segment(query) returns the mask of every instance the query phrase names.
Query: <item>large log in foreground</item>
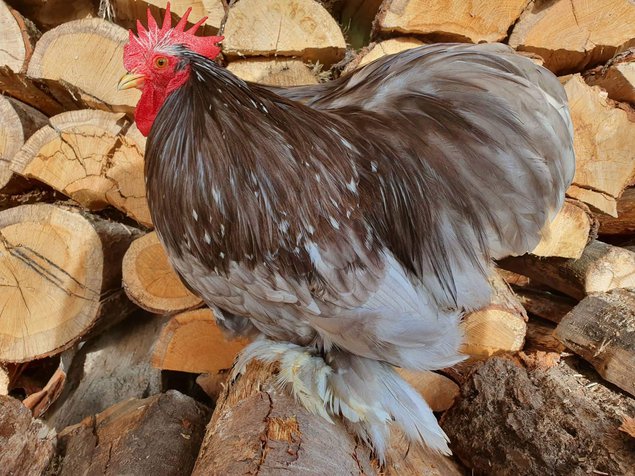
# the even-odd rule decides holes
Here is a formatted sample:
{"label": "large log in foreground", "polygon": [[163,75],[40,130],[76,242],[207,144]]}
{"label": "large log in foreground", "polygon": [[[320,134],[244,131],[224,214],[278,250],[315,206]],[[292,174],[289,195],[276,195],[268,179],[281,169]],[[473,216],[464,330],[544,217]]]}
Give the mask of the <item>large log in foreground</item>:
{"label": "large log in foreground", "polygon": [[555,366],[553,359],[536,354],[527,358],[538,365],[528,368],[508,358],[494,357],[478,367],[463,386],[457,404],[444,415],[441,424],[450,438],[452,451],[478,475],[505,475],[542,476],[546,474],[578,476],[591,474],[610,475],[632,474],[635,463],[632,438],[618,429],[623,418],[635,413],[635,404],[633,400],[610,391],[596,381],[590,381],[583,375],[584,369],[571,367],[569,362],[561,362]]}
{"label": "large log in foreground", "polygon": [[235,476],[247,474],[257,474],[261,476],[271,476],[285,471],[289,473],[300,472],[305,475],[344,474],[377,474],[371,463],[369,451],[357,443],[341,422],[330,423],[321,417],[312,414],[295,402],[291,396],[277,388],[273,366],[254,361],[247,366],[246,372],[228,386],[219,399],[204,440],[193,472],[194,476],[214,475]]}

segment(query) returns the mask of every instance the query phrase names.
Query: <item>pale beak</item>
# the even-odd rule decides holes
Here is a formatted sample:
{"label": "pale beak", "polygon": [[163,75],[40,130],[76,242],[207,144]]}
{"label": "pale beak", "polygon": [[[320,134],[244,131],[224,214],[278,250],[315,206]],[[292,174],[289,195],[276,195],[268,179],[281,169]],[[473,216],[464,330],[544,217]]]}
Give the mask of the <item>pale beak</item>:
{"label": "pale beak", "polygon": [[140,89],[143,87],[145,80],[145,75],[141,74],[126,73],[120,80],[117,86],[117,90],[124,90],[132,88],[136,88]]}

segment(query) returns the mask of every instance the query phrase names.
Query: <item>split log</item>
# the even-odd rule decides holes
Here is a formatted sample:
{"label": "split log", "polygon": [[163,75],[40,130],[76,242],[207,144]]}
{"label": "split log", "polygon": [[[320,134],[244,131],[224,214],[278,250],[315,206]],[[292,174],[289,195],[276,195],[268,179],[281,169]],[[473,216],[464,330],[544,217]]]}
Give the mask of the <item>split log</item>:
{"label": "split log", "polygon": [[60,114],[50,119],[50,126],[45,126],[34,134],[13,159],[11,169],[23,176],[45,183],[73,199],[85,208],[96,212],[111,204],[146,227],[152,225],[145,194],[143,153],[145,149],[145,139],[134,125],[125,118],[123,113],[114,113],[92,110],[79,110]]}
{"label": "split log", "polygon": [[605,215],[598,215],[599,225],[599,233],[606,235],[628,235],[635,234],[635,188],[629,188],[618,198],[616,210],[617,218]]}
{"label": "split log", "polygon": [[67,366],[67,381],[62,393],[44,416],[48,424],[60,431],[67,426],[79,423],[82,419],[101,412],[121,401],[134,398],[144,398],[161,392],[162,388],[161,372],[150,365],[151,357],[154,345],[158,338],[167,318],[146,315],[135,315],[94,338],[89,340],[77,351],[72,360]]}
{"label": "split log", "polygon": [[37,43],[28,67],[28,75],[34,78],[42,78],[65,81],[75,86],[84,92],[82,99],[93,107],[109,110],[128,112],[132,112],[140,96],[140,91],[133,89],[118,91],[116,85],[125,72],[123,64],[123,47],[128,41],[128,33],[124,28],[102,19],[94,18],[65,23],[45,33]]}
{"label": "split log", "polygon": [[85,108],[89,105],[80,98],[81,94],[77,88],[63,81],[55,81],[43,79],[34,79],[22,74],[14,73],[8,66],[0,66],[0,92],[13,97],[49,116],[61,113],[65,111]]}
{"label": "split log", "polygon": [[38,129],[47,123],[47,118],[43,114],[31,107],[17,100],[0,95],[0,193],[13,194],[23,191],[28,188],[28,182],[13,174],[10,168],[10,162],[23,145],[25,141]]}
{"label": "split log", "polygon": [[628,50],[619,53],[606,64],[584,73],[584,77],[587,83],[594,86],[598,86],[606,90],[609,97],[613,100],[627,102],[635,106],[635,48],[629,48]]}
{"label": "split log", "polygon": [[635,287],[635,253],[622,248],[613,246],[597,241],[593,241],[588,245],[583,254],[578,260],[559,258],[549,258],[543,259],[530,255],[503,259],[498,262],[501,267],[524,275],[535,281],[546,285],[576,299],[580,300],[590,293],[599,292],[606,292],[613,289]]}
{"label": "split log", "polygon": [[194,476],[221,474],[228,476],[248,474],[258,474],[262,476],[278,474],[283,470],[290,473],[299,472],[308,475],[339,474],[377,474],[371,465],[369,450],[359,445],[339,420],[333,424],[321,417],[310,413],[275,383],[275,367],[255,361],[248,365],[245,373],[235,381],[230,383],[217,402],[215,411],[210,422],[193,472]]}
{"label": "split log", "polygon": [[24,71],[32,54],[36,39],[40,33],[31,25],[16,11],[7,6],[4,1],[0,1],[0,36],[0,67],[5,65],[15,72],[20,72]]}
{"label": "split log", "polygon": [[35,418],[40,418],[59,397],[63,390],[66,380],[66,373],[62,365],[60,365],[43,388],[39,391],[27,396],[23,401],[24,406],[30,410]]}
{"label": "split log", "polygon": [[0,457],[0,464],[3,474],[12,475],[43,475],[55,456],[56,434],[39,420],[33,419],[29,410],[18,400],[5,396],[0,396]]}
{"label": "split log", "polygon": [[607,293],[588,296],[569,313],[565,316],[556,329],[556,337],[565,345],[593,365],[601,376],[635,397],[635,291],[620,289]]}
{"label": "split log", "polygon": [[583,369],[572,367],[572,363],[563,361],[555,365],[553,359],[547,359],[546,366],[540,364],[527,368],[507,358],[494,357],[481,364],[462,387],[459,400],[442,418],[441,425],[450,438],[453,452],[476,474],[521,474],[527,476],[553,474],[579,476],[591,474],[630,474],[635,466],[635,454],[632,450],[632,439],[618,429],[624,416],[634,415],[635,401],[612,391],[585,377]]}
{"label": "split log", "polygon": [[635,3],[621,0],[606,0],[602,2],[589,2],[585,0],[571,0],[550,2],[532,2],[515,25],[508,43],[517,50],[533,52],[543,57],[547,68],[558,74],[580,71],[594,65],[606,62],[620,49],[633,45],[633,30],[632,26],[635,22]]}
{"label": "split log", "polygon": [[465,336],[461,352],[474,357],[485,357],[500,351],[516,351],[522,349],[526,331],[526,321],[527,317],[525,311],[505,281],[498,274],[493,273],[490,279],[492,290],[491,303],[482,309],[467,314],[461,323]]}
{"label": "split log", "polygon": [[323,64],[329,66],[343,58],[346,46],[342,32],[336,22],[320,4],[313,0],[241,0],[230,7],[224,30],[223,52],[229,59],[247,56],[296,56],[308,61],[318,61]]}
{"label": "split log", "polygon": [[127,400],[62,431],[58,436],[60,459],[59,476],[69,476],[87,474],[119,475],[124,474],[155,475],[190,475],[205,429],[205,425],[209,418],[209,410],[189,397],[174,391],[140,400]]}
{"label": "split log", "polygon": [[207,308],[182,313],[173,317],[164,328],[154,348],[152,363],[155,367],[165,370],[174,370],[195,373],[216,373],[220,370],[230,368],[239,352],[250,342],[246,339],[228,340],[216,324],[213,312]]}
{"label": "split log", "polygon": [[347,65],[344,72],[349,72],[372,62],[384,56],[401,52],[413,48],[424,45],[424,42],[412,37],[398,37],[375,43],[364,49],[356,56],[356,58]]}
{"label": "split log", "polygon": [[429,371],[414,371],[400,368],[396,370],[402,378],[418,391],[433,411],[438,412],[442,412],[448,410],[453,404],[459,393],[459,386],[449,378],[441,374]]}
{"label": "split log", "polygon": [[228,64],[227,69],[240,78],[247,81],[268,85],[286,87],[290,86],[314,84],[318,84],[318,79],[309,66],[302,61],[297,59],[287,59],[252,58],[248,59],[235,61]]}
{"label": "split log", "polygon": [[0,212],[0,285],[5,289],[0,295],[0,362],[22,362],[56,354],[73,345],[103,318],[102,326],[129,315],[132,306],[121,289],[121,263],[125,250],[138,233],[135,229],[68,208],[44,204],[25,205]]}
{"label": "split log", "polygon": [[187,289],[169,263],[168,258],[155,232],[150,232],[134,241],[126,253],[123,260],[122,278],[124,289],[131,300],[144,309],[157,314],[171,314],[201,306],[203,301]]}
{"label": "split log", "polygon": [[[573,184],[582,189],[585,193],[575,189],[569,191],[568,194],[604,212],[615,216],[615,200],[635,178],[635,120],[624,110],[614,107],[600,88],[588,86],[580,75],[574,75],[565,85],[574,126],[574,145],[576,156],[576,171]],[[594,202],[588,197],[600,194]]]}
{"label": "split log", "polygon": [[[170,0],[170,7],[174,24],[180,19],[188,8],[192,8],[188,24],[191,25],[206,15],[207,19],[203,24],[201,30],[202,34],[208,35],[212,35],[217,33],[225,16],[225,4],[223,0]],[[124,20],[127,26],[132,27],[137,19],[145,19],[148,7],[156,19],[164,17],[166,6],[169,0],[114,0],[114,4],[118,21]]]}
{"label": "split log", "polygon": [[459,0],[447,0],[432,2],[425,0],[387,0],[382,5],[376,21],[376,33],[402,33],[424,35],[434,41],[466,41],[476,43],[501,41],[505,38],[510,27],[518,18],[527,4],[527,0],[507,0],[496,2],[485,0],[474,0],[470,2],[466,2]]}
{"label": "split log", "polygon": [[551,223],[543,231],[543,237],[531,254],[544,257],[553,256],[567,258],[579,258],[582,254],[590,239],[595,238],[595,231],[597,231],[597,224],[587,206],[576,200],[567,199],[562,208]]}
{"label": "split log", "polygon": [[63,23],[79,19],[95,17],[98,15],[98,7],[100,2],[97,0],[74,0],[70,2],[67,0],[5,0],[11,5],[18,10],[26,17],[33,21],[41,30],[45,31],[55,27]]}

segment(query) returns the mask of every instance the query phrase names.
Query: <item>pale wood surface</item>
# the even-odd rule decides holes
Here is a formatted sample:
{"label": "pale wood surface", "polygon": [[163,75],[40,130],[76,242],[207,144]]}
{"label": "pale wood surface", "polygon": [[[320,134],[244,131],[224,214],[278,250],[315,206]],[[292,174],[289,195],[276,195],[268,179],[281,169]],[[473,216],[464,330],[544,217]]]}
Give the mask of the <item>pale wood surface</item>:
{"label": "pale wood surface", "polygon": [[461,324],[465,336],[461,351],[466,354],[473,357],[486,357],[499,351],[516,351],[522,349],[526,332],[526,313],[516,297],[507,284],[497,273],[493,273],[490,279],[492,290],[491,301],[489,305],[481,309],[466,314]]}
{"label": "pale wood surface", "polygon": [[0,1],[0,66],[6,65],[15,72],[20,72],[25,68],[33,50],[34,37],[30,33],[21,15],[17,12],[6,5],[4,1]]}
{"label": "pale wood surface", "polygon": [[0,284],[4,290],[0,295],[0,361],[27,361],[61,352],[82,337],[105,315],[109,322],[125,317],[131,308],[125,301],[120,301],[121,261],[125,250],[137,233],[135,229],[71,209],[45,204],[36,204],[17,207],[0,212]]}
{"label": "pale wood surface", "polygon": [[526,255],[519,257],[509,258],[499,261],[499,265],[504,268],[521,274],[579,300],[591,293],[609,291],[613,289],[635,287],[635,253],[619,247],[613,246],[597,241],[592,241],[579,259],[549,258],[544,259],[530,255]]}
{"label": "pale wood surface", "polygon": [[[376,43],[367,48],[367,51],[361,55],[358,61],[354,61],[351,66],[357,67],[361,67],[375,60],[387,55],[393,54],[413,48],[424,45],[424,42],[415,38],[409,37],[399,37],[397,38],[393,38]],[[348,69],[355,69],[346,67]]]}
{"label": "pale wood surface", "polygon": [[546,67],[557,73],[580,71],[588,66],[604,62],[611,58],[619,48],[635,44],[635,4],[629,1],[619,0],[589,1],[585,0],[567,0],[569,1],[533,2],[515,26],[508,43],[515,48],[533,52],[543,57]]}
{"label": "pale wood surface", "polygon": [[536,255],[545,257],[554,256],[569,258],[579,258],[582,254],[589,240],[593,225],[593,219],[588,208],[583,204],[574,200],[567,199],[564,204],[563,207],[553,220],[543,231],[543,237],[532,253]]}
{"label": "pale wood surface", "polygon": [[135,21],[137,19],[142,19],[143,24],[146,25],[147,8],[149,8],[160,26],[165,13],[165,8],[168,2],[170,1],[170,8],[173,16],[180,18],[189,7],[193,8],[187,21],[190,25],[196,22],[204,16],[209,17],[204,23],[204,25],[210,27],[210,33],[215,32],[218,30],[225,15],[225,4],[222,0],[114,0],[114,4],[116,8],[117,18],[123,20]]}
{"label": "pale wood surface", "polygon": [[0,95],[0,193],[14,193],[20,191],[20,187],[13,187],[10,182],[15,182],[16,178],[10,168],[11,160],[24,144],[25,140],[29,138],[35,131],[47,123],[47,117],[35,109],[15,99]]}
{"label": "pale wood surface", "polygon": [[87,94],[86,101],[94,99],[96,107],[101,102],[115,110],[131,112],[140,98],[140,91],[133,89],[118,91],[117,86],[119,80],[126,72],[123,65],[123,45],[128,42],[128,33],[124,28],[102,19],[94,18],[65,23],[45,33],[37,43],[28,67],[28,75],[37,78],[45,78],[55,80],[63,80],[79,88]]}
{"label": "pale wood surface", "polygon": [[19,153],[13,157],[12,170],[22,175],[45,183],[75,200],[84,207],[91,210],[100,210],[111,204],[146,227],[152,225],[145,193],[143,153],[145,149],[145,139],[131,122],[125,119],[123,113],[112,113],[94,110],[78,110],[60,114],[50,119],[50,126],[43,127],[30,138]]}
{"label": "pale wood surface", "polygon": [[[620,195],[626,186],[632,182],[635,177],[635,123],[626,111],[615,107],[607,98],[600,88],[587,85],[580,75],[573,75],[565,85],[574,126],[574,146],[576,154],[576,171],[573,184],[584,189],[605,194],[614,199]],[[588,203],[610,214],[611,210],[596,203]],[[577,196],[583,201],[590,202],[583,196]]]}
{"label": "pale wood surface", "polygon": [[443,41],[454,40],[477,42],[485,41],[489,42],[500,41],[506,37],[508,29],[521,14],[529,0],[503,0],[494,2],[487,0],[473,0],[468,2],[461,0],[443,0],[432,2],[428,0],[388,0],[383,3],[377,18],[377,30],[382,32],[432,35]]}
{"label": "pale wood surface", "polygon": [[446,376],[430,371],[416,371],[400,368],[396,370],[400,376],[410,384],[414,389],[418,391],[433,411],[440,412],[447,410],[451,407],[459,393],[459,386]]}
{"label": "pale wood surface", "polygon": [[223,53],[231,58],[243,56],[297,56],[309,61],[317,61],[328,66],[343,58],[346,46],[342,32],[332,16],[318,3],[313,0],[241,0],[230,8],[224,30]]}
{"label": "pale wood surface", "polygon": [[593,365],[602,377],[618,386],[635,397],[635,294],[634,290],[619,289],[607,293],[588,296],[561,320],[555,332],[556,337],[564,344]]}
{"label": "pale wood surface", "polygon": [[228,340],[216,324],[212,311],[208,309],[199,309],[182,313],[172,317],[162,331],[155,345],[152,360],[153,366],[165,370],[172,370],[195,373],[214,373],[231,367],[238,353],[250,342],[245,339]]}
{"label": "pale wood surface", "polygon": [[226,68],[237,76],[244,80],[257,83],[269,85],[286,87],[290,86],[314,84],[318,83],[317,77],[312,71],[310,67],[300,60],[291,58],[287,59],[273,58],[252,58],[248,59],[233,61]]}
{"label": "pale wood surface", "polygon": [[166,254],[155,232],[151,232],[134,241],[124,256],[122,274],[123,286],[131,300],[144,309],[157,314],[170,314],[200,306],[203,302],[199,297],[191,293],[184,285],[170,264]]}
{"label": "pale wood surface", "polygon": [[618,54],[605,65],[585,73],[584,76],[588,84],[602,87],[608,94],[609,98],[618,101],[628,102],[632,105],[635,105],[635,46],[625,51]]}

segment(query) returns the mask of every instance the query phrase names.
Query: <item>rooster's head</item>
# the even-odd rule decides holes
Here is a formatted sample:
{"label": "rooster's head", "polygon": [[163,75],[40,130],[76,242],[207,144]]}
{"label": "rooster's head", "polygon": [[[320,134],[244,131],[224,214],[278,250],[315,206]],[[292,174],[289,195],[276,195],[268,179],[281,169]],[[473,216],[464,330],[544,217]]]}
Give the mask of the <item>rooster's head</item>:
{"label": "rooster's head", "polygon": [[170,6],[168,2],[161,29],[148,9],[148,21],[147,29],[137,20],[137,36],[130,30],[129,41],[124,48],[124,65],[128,73],[123,76],[118,85],[119,90],[135,87],[142,90],[142,95],[135,111],[135,120],[140,131],[147,136],[158,112],[170,93],[185,83],[190,73],[189,66],[181,61],[180,53],[185,49],[213,60],[222,50],[216,44],[224,39],[218,36],[204,37],[195,36],[195,32],[208,17],[204,17],[186,31],[185,28],[191,8],[186,11],[176,26],[172,27]]}

